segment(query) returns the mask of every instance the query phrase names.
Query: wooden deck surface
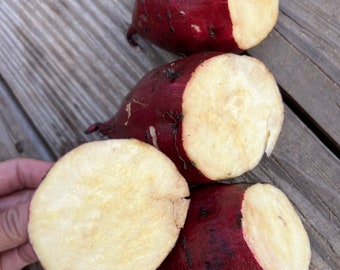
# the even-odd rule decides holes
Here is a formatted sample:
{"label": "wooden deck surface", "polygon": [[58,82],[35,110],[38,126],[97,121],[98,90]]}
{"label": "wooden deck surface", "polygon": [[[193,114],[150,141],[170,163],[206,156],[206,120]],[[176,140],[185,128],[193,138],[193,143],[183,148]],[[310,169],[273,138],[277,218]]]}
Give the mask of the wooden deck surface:
{"label": "wooden deck surface", "polygon": [[[133,0],[118,1],[114,0],[86,1],[60,0],[9,0],[0,0],[0,161],[18,157],[29,157],[47,160],[55,160],[74,147],[86,141],[104,139],[96,135],[87,135],[83,132],[90,124],[110,118],[115,112],[123,98],[145,73],[155,67],[178,58],[151,45],[146,41],[138,39],[139,47],[132,47],[126,42],[125,35],[132,16]],[[282,132],[272,156],[263,159],[258,167],[235,181],[266,181],[274,184],[285,192],[296,208],[308,232],[312,248],[312,261],[309,269],[340,269],[340,119],[340,6],[338,0],[281,0],[279,19],[275,28],[261,44],[246,53],[263,61],[273,73],[281,89],[285,104],[285,119]]]}

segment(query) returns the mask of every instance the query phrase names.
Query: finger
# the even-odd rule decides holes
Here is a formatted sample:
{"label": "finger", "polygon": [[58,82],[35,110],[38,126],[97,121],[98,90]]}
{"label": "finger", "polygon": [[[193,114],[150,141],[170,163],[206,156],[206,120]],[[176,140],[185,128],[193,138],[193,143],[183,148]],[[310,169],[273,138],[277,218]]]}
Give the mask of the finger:
{"label": "finger", "polygon": [[15,206],[24,202],[30,201],[33,195],[35,190],[31,189],[26,189],[28,190],[23,190],[15,192],[12,193],[3,197],[0,197],[0,212]]}
{"label": "finger", "polygon": [[19,270],[28,265],[37,261],[37,258],[35,254],[31,245],[27,242],[21,246],[17,248],[13,249],[0,253],[0,269],[3,270]]}
{"label": "finger", "polygon": [[7,161],[0,163],[0,196],[5,195],[18,190],[26,188],[36,188],[40,183],[42,179],[53,163],[48,162],[30,159],[19,158]]}
{"label": "finger", "polygon": [[27,224],[28,224],[29,202],[25,202],[20,204],[16,206],[0,212],[0,252],[14,248],[19,246],[23,244],[28,241]]}

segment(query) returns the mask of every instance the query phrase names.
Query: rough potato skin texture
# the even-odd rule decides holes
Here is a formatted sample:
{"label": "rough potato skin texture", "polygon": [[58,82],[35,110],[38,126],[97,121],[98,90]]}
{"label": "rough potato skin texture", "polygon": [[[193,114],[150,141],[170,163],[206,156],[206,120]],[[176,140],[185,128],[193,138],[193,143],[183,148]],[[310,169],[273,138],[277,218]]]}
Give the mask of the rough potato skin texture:
{"label": "rough potato skin texture", "polygon": [[228,5],[228,1],[218,0],[213,1],[209,0],[184,1],[182,0],[174,1],[144,0],[136,0],[133,12],[131,25],[127,34],[128,39],[132,44],[136,44],[131,37],[137,33],[144,38],[161,48],[180,54],[188,55],[204,51],[218,51],[239,53],[242,51],[238,46],[234,39],[232,31],[232,23]]}
{"label": "rough potato skin texture", "polygon": [[218,183],[214,184],[201,185],[191,190],[191,201],[185,225],[180,234],[177,242],[174,248],[158,269],[159,270],[189,270],[196,269],[219,270],[251,270],[263,269],[257,262],[245,241],[243,236],[241,220],[242,216],[241,211],[242,201],[246,190],[251,184],[244,183],[228,185]]}
{"label": "rough potato skin texture", "polygon": [[186,57],[176,61],[157,68],[147,73],[130,92],[123,101],[119,109],[113,118],[103,123],[96,123],[90,126],[86,132],[89,133],[97,131],[106,136],[113,139],[124,138],[134,138],[148,143],[153,145],[164,153],[173,161],[180,172],[186,179],[189,184],[206,183],[212,181],[202,175],[192,162],[189,159],[183,147],[182,140],[182,121],[184,116],[182,112],[182,103],[183,95],[186,85],[197,66],[205,60],[223,53],[213,52],[206,52]]}

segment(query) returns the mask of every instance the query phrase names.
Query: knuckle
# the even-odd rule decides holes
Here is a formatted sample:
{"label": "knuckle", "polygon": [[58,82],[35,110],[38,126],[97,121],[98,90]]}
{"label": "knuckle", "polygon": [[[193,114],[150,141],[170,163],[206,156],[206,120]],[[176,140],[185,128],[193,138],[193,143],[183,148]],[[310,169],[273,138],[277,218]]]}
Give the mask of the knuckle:
{"label": "knuckle", "polygon": [[26,264],[29,264],[34,262],[37,261],[37,260],[32,248],[27,244],[28,245],[21,246],[21,247],[17,249],[17,255],[20,260]]}
{"label": "knuckle", "polygon": [[19,210],[17,207],[12,207],[14,208],[10,208],[5,211],[0,214],[2,214],[0,220],[0,235],[3,235],[0,238],[3,238],[10,242],[15,242],[17,243],[21,241],[19,240],[27,240],[22,238],[24,238],[24,233],[21,227],[21,220]]}

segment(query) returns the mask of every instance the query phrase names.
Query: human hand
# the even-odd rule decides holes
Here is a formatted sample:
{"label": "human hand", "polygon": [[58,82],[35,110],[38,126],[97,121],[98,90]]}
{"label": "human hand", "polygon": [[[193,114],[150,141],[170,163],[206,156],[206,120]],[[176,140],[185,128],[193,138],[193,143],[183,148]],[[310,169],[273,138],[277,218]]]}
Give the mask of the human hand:
{"label": "human hand", "polygon": [[35,190],[53,163],[29,159],[18,158],[0,163],[0,270],[18,270],[29,264],[34,263],[37,259],[28,239],[27,227],[29,215],[29,207],[31,199]]}

